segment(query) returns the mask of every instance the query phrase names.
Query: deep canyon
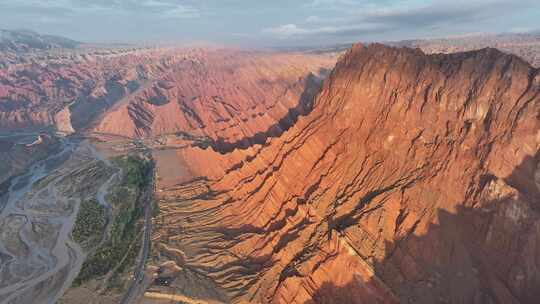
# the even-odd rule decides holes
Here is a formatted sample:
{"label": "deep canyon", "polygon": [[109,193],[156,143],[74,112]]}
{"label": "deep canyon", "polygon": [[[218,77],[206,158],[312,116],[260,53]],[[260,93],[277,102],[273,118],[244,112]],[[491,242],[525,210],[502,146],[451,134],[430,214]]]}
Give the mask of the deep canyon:
{"label": "deep canyon", "polygon": [[[98,197],[114,174],[127,173],[100,158],[139,152],[154,163],[153,199],[156,209],[151,218],[151,245],[143,283],[149,294],[175,294],[188,303],[509,303],[522,304],[539,302],[540,294],[540,71],[524,59],[492,48],[458,52],[428,54],[419,49],[378,44],[355,44],[344,52],[252,51],[228,48],[140,48],[51,54],[22,62],[12,55],[0,71],[0,132],[18,137],[0,137],[0,212],[0,224],[8,225],[13,212],[15,188],[12,184],[28,174],[28,167],[51,153],[57,153],[63,139],[75,140],[78,146],[52,176],[49,196],[60,196],[82,186],[86,197]],[[21,238],[12,228],[1,239],[0,254],[0,295],[7,295],[8,269],[13,261],[38,259],[29,249],[35,241]],[[55,230],[54,221],[20,203],[19,212]],[[63,217],[75,218],[79,202],[62,198]],[[73,245],[60,227],[63,236],[49,241],[60,246]],[[62,303],[76,303],[77,290],[70,290]],[[89,173],[74,169],[76,163],[87,165]],[[21,231],[38,230],[20,223]],[[54,246],[41,248],[54,256]],[[140,189],[138,199],[148,194]]]}

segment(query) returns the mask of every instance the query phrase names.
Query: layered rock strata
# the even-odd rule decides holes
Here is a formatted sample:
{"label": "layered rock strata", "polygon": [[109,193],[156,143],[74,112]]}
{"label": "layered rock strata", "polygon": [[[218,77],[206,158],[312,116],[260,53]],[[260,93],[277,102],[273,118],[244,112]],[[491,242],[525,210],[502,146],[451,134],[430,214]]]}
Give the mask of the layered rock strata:
{"label": "layered rock strata", "polygon": [[[540,72],[517,57],[491,49],[445,55],[425,55],[421,51],[375,44],[368,47],[356,45],[341,58],[314,101],[313,110],[278,137],[268,137],[264,142],[226,151],[191,146],[169,151],[156,151],[160,212],[155,221],[154,239],[160,263],[175,263],[179,272],[171,287],[189,296],[241,303],[337,303],[416,303],[534,303],[540,296],[540,154]],[[168,170],[173,159],[179,176]]]}

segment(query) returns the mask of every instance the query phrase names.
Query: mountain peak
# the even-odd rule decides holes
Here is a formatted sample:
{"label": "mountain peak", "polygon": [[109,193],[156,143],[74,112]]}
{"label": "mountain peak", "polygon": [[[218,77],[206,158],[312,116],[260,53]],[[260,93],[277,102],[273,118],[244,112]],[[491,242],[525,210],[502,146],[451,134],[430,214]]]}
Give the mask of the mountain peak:
{"label": "mountain peak", "polygon": [[39,34],[40,33],[25,29],[12,30],[0,29],[0,51],[14,52],[19,53],[24,53],[37,50],[45,50],[61,48],[72,49],[77,47],[82,43],[71,39],[59,36]]}

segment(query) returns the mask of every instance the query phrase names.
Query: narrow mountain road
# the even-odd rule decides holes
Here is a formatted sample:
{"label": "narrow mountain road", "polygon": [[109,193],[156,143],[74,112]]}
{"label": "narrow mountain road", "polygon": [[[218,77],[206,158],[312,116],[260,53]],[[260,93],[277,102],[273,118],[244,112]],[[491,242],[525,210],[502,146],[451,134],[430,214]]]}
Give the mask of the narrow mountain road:
{"label": "narrow mountain road", "polygon": [[145,190],[143,199],[145,203],[144,222],[142,244],[140,251],[138,264],[136,265],[132,280],[130,285],[123,297],[120,303],[125,304],[129,303],[136,298],[137,295],[141,293],[141,288],[144,288],[143,284],[145,274],[146,266],[150,251],[150,247],[152,227],[152,207],[153,195],[155,192],[155,175],[153,173],[149,186]]}

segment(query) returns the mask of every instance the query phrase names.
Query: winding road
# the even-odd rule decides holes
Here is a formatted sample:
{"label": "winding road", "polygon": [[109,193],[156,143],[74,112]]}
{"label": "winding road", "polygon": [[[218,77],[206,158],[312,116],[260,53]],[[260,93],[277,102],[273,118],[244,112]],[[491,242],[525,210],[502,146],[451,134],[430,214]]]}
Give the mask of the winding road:
{"label": "winding road", "polygon": [[133,274],[133,279],[130,284],[120,303],[123,304],[128,304],[137,296],[143,286],[147,259],[150,251],[150,247],[152,223],[152,207],[153,193],[155,193],[155,177],[152,173],[152,179],[148,187],[144,193],[145,208],[144,221],[143,236],[141,249],[139,255],[138,263]]}

